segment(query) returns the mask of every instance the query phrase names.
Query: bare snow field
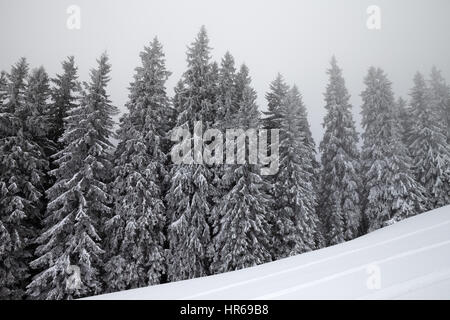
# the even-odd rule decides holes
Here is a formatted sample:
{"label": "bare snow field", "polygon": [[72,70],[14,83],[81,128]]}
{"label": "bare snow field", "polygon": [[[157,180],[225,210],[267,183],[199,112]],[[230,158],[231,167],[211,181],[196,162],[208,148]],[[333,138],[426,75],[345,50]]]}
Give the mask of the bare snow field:
{"label": "bare snow field", "polygon": [[381,229],[349,242],[250,268],[223,274],[91,297],[88,299],[450,299],[450,205],[408,219],[391,226]]}

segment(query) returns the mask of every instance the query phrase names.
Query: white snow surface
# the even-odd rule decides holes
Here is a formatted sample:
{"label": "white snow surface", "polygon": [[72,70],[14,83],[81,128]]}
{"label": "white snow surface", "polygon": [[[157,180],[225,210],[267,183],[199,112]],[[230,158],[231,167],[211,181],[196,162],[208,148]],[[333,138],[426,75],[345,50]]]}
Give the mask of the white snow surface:
{"label": "white snow surface", "polygon": [[96,296],[88,299],[253,299],[450,299],[450,205],[405,220],[394,225],[381,229],[349,242],[246,269],[217,275]]}

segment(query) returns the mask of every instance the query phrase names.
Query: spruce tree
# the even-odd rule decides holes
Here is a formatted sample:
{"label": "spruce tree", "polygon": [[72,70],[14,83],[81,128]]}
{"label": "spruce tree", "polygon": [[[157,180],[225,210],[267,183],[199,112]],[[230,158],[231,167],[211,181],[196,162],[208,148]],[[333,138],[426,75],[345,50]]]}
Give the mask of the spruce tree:
{"label": "spruce tree", "polygon": [[361,209],[359,193],[362,184],[360,180],[360,173],[359,152],[357,148],[358,138],[352,114],[352,107],[349,101],[350,96],[345,85],[345,81],[342,75],[342,71],[338,66],[334,56],[331,61],[331,67],[327,72],[329,76],[329,82],[326,89],[325,100],[327,113],[323,125],[325,131],[323,139],[320,145],[322,169],[321,168],[320,205],[319,209],[328,245],[334,245],[355,238],[358,234],[361,218]]}
{"label": "spruce tree", "polygon": [[[99,222],[112,211],[109,206],[111,199],[107,183],[111,168],[109,151],[112,146],[109,139],[112,135],[113,122],[112,117],[118,110],[111,104],[106,89],[109,80],[110,66],[107,55],[103,54],[98,61],[98,68],[91,70],[89,83],[85,83],[81,95],[79,106],[69,111],[65,129],[61,142],[65,147],[54,156],[57,169],[50,171],[57,181],[46,193],[49,201],[44,221],[45,229],[37,239],[39,246],[36,251],[37,257],[30,266],[41,271],[28,286],[27,294],[32,298],[43,299],[68,299],[101,293],[100,267],[101,269],[103,251],[99,234]],[[70,280],[77,280],[77,275],[81,281],[72,286]]]}
{"label": "spruce tree", "polygon": [[55,144],[51,138],[51,130],[54,126],[53,110],[49,103],[50,95],[49,77],[43,67],[39,67],[39,68],[32,70],[28,82],[25,95],[25,103],[31,114],[27,118],[26,125],[35,142],[38,143],[45,153],[44,156],[49,161],[51,155],[55,153],[56,149]]}
{"label": "spruce tree", "polygon": [[[269,207],[269,200],[264,187],[264,181],[260,175],[260,169],[258,165],[248,163],[248,154],[245,164],[225,165],[222,179],[230,189],[222,198],[217,205],[219,213],[215,226],[218,231],[213,240],[216,253],[213,260],[212,267],[213,272],[220,273],[249,267],[270,261],[270,227],[268,223]],[[250,86],[250,79],[247,68],[244,64],[237,76],[236,82],[241,84],[237,91],[240,99],[238,103],[239,110],[228,118],[230,124],[245,131],[249,129],[256,129],[260,128],[259,119],[259,113],[256,103],[256,93]]]}
{"label": "spruce tree", "polygon": [[279,170],[275,177],[273,196],[276,201],[276,205],[274,213],[275,217],[273,228],[275,240],[274,246],[276,259],[282,258],[312,250],[316,248],[316,239],[318,231],[318,218],[315,211],[316,203],[316,193],[314,187],[312,156],[314,152],[309,143],[309,137],[304,127],[306,119],[305,107],[297,87],[293,86],[288,92],[278,111],[280,124]]}
{"label": "spruce tree", "polygon": [[[76,95],[79,89],[79,85],[77,81],[77,69],[73,56],[69,56],[66,60],[62,62],[63,72],[62,74],[58,74],[52,81],[54,85],[51,93],[53,102],[52,109],[53,118],[52,120],[53,126],[50,135],[53,141],[58,145],[64,131],[64,120],[68,115],[69,111],[76,107]],[[58,146],[60,150],[63,146]]]}
{"label": "spruce tree", "polygon": [[165,207],[163,201],[163,185],[167,174],[165,166],[166,162],[166,155],[163,149],[165,144],[167,128],[165,127],[169,101],[166,94],[165,83],[170,74],[166,69],[164,55],[161,45],[156,37],[151,44],[140,54],[142,65],[136,69],[134,80],[130,88],[129,100],[127,104],[128,113],[122,116],[118,135],[120,140],[115,155],[114,181],[112,185],[115,204],[114,215],[106,222],[106,245],[108,260],[105,267],[106,273],[106,283],[109,291],[117,291],[161,283],[162,275],[166,272],[164,262],[165,257],[164,244]]}
{"label": "spruce tree", "polygon": [[[217,195],[211,182],[214,178],[214,171],[204,163],[182,164],[172,164],[170,186],[166,199],[170,216],[169,234],[170,252],[168,264],[168,278],[173,281],[204,276],[210,273],[209,268],[211,256],[211,220],[210,213],[214,204],[213,200]],[[214,125],[217,87],[216,81],[217,77],[217,69],[210,61],[210,49],[206,29],[202,27],[195,40],[188,49],[187,56],[188,69],[183,76],[184,89],[181,97],[177,98],[183,103],[178,107],[179,113],[176,124],[176,128],[184,128],[193,133],[194,121],[203,121],[203,129]],[[194,136],[190,136],[193,142]]]}
{"label": "spruce tree", "polygon": [[[396,108],[397,118],[399,119],[400,131],[402,141],[405,146],[409,146],[409,142],[408,139],[413,125],[413,121],[410,108],[407,103],[404,99],[400,97],[397,101],[395,106]],[[409,151],[408,149],[408,153],[409,155]]]}
{"label": "spruce tree", "polygon": [[416,179],[424,188],[426,192],[427,202],[427,209],[433,209],[444,206],[450,202],[450,148],[446,140],[446,129],[443,125],[441,115],[433,103],[433,98],[424,78],[419,72],[414,76],[414,86],[411,91],[411,117],[413,120],[413,124],[409,133],[409,138],[410,144],[409,148],[413,159],[413,166]]}
{"label": "spruce tree", "polygon": [[[262,112],[264,116],[262,120],[263,128],[267,130],[276,129],[280,130],[281,124],[281,117],[282,119],[281,109],[285,106],[285,102],[288,94],[289,88],[281,74],[278,74],[276,78],[270,83],[269,90],[265,96],[267,103],[267,111]],[[269,224],[273,227],[276,223],[276,219],[274,213],[278,211],[279,207],[275,200],[275,192],[276,174],[263,177],[266,183],[265,187],[270,199],[272,199],[269,205],[273,216],[269,217]],[[270,156],[271,150],[271,137],[267,136],[267,155]],[[272,258],[275,259],[280,255],[276,247],[272,247]],[[271,232],[275,234],[275,231]]]}
{"label": "spruce tree", "polygon": [[371,67],[364,81],[366,87],[361,95],[363,100],[362,111],[362,124],[364,129],[362,150],[363,182],[365,189],[364,205],[365,229],[371,231],[420,213],[424,211],[423,202],[424,204],[423,188],[415,181],[411,166],[411,160],[402,142],[398,122],[396,117],[394,96],[392,91],[391,84],[386,75],[380,68]]}
{"label": "spruce tree", "polygon": [[[236,85],[237,78],[234,57],[227,51],[221,62],[217,75],[217,84],[216,107],[217,112],[214,127],[224,132],[228,128],[236,129],[236,113],[239,108],[239,103],[237,99],[238,89]],[[213,226],[220,220],[223,213],[221,207],[220,203],[223,197],[229,193],[233,185],[230,185],[231,181],[225,180],[225,172],[229,166],[226,162],[226,150],[223,150],[223,163],[214,166],[214,179],[212,182],[216,193],[210,219]],[[217,230],[214,226],[212,236],[214,237]]]}
{"label": "spruce tree", "polygon": [[39,222],[44,204],[43,200],[45,176],[48,166],[44,150],[39,143],[39,139],[46,133],[40,129],[45,126],[45,117],[42,111],[45,107],[47,80],[45,72],[42,68],[33,71],[27,82],[28,68],[27,61],[23,58],[13,66],[8,78],[8,84],[7,101],[1,106],[0,121],[0,228],[0,299],[18,299],[23,297],[25,287],[30,273],[28,264],[32,256],[32,242],[39,230]]}
{"label": "spruce tree", "polygon": [[3,106],[4,102],[7,98],[8,89],[7,76],[6,72],[2,71],[0,73],[0,110],[3,110]]}
{"label": "spruce tree", "polygon": [[217,113],[217,120],[223,128],[225,128],[233,124],[229,123],[232,122],[239,106],[236,100],[236,72],[234,59],[232,55],[228,51],[221,61],[221,65],[219,71],[218,85],[219,87],[219,95]]}
{"label": "spruce tree", "polygon": [[431,95],[431,100],[433,113],[439,114],[437,116],[442,124],[443,128],[446,128],[445,132],[447,139],[447,144],[450,144],[450,87],[442,76],[441,72],[435,67],[433,67],[431,73],[430,85]]}
{"label": "spruce tree", "polygon": [[[265,116],[264,121],[264,127],[267,129],[279,129],[280,127],[281,109],[286,98],[290,87],[286,84],[284,79],[281,74],[278,74],[275,80],[271,82],[270,86],[269,91],[266,95],[268,110],[265,112],[263,112]],[[270,148],[267,149],[270,150]]]}

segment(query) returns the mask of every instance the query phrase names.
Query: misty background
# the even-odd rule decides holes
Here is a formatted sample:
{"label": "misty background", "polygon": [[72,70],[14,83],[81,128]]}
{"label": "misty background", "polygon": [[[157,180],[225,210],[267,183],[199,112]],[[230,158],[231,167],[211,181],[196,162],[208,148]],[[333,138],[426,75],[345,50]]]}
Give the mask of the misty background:
{"label": "misty background", "polygon": [[[150,0],[84,0],[0,0],[0,69],[7,71],[22,56],[27,58],[31,68],[43,65],[51,77],[61,72],[61,62],[69,55],[74,55],[79,71],[79,80],[88,81],[89,69],[96,66],[96,60],[104,50],[108,52],[112,66],[111,80],[108,91],[114,104],[123,112],[134,70],[140,63],[139,53],[156,35],[164,46],[167,68],[173,73],[167,84],[167,93],[172,96],[174,86],[186,68],[186,48],[194,39],[202,24],[206,26],[212,49],[212,58],[219,62],[227,50],[235,57],[237,67],[244,62],[249,66],[260,109],[266,109],[265,94],[279,71],[289,84],[297,84],[307,107],[313,136],[318,145],[322,137],[322,121],[325,113],[323,95],[328,79],[326,72],[331,56],[335,55],[343,72],[351,97],[357,128],[360,133],[360,93],[364,88],[363,79],[370,65],[383,67],[392,82],[395,94],[407,99],[415,71],[419,71],[428,76],[432,66],[436,65],[450,82],[450,1],[446,0],[270,0]],[[381,30],[369,30],[365,24],[369,16],[366,11],[371,4],[381,8]],[[69,30],[66,25],[69,15],[66,11],[71,4],[81,8],[81,30]]]}

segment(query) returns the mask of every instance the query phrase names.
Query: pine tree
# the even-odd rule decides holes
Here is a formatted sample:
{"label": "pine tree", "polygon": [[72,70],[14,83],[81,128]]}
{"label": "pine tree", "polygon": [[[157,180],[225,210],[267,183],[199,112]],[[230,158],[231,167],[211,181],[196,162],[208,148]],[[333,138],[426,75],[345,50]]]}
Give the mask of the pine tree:
{"label": "pine tree", "polygon": [[[267,219],[269,212],[269,200],[264,187],[264,180],[261,178],[258,165],[248,163],[248,157],[245,164],[228,165],[224,167],[223,179],[230,190],[222,197],[217,205],[218,210],[221,214],[217,218],[215,226],[217,231],[213,240],[216,253],[213,260],[212,267],[213,272],[220,273],[249,267],[270,261],[270,227]],[[250,86],[250,79],[247,68],[244,64],[237,76],[236,82],[240,84],[237,91],[239,95],[239,110],[228,118],[229,123],[244,130],[259,128],[259,114],[256,102],[256,93]]]}
{"label": "pine tree", "polygon": [[165,126],[169,100],[166,94],[165,83],[170,74],[166,69],[164,55],[161,45],[156,37],[151,44],[140,54],[142,66],[137,68],[130,90],[129,101],[127,105],[128,113],[122,117],[118,135],[120,140],[115,155],[115,179],[113,183],[113,193],[115,201],[115,214],[106,224],[107,241],[105,247],[108,251],[109,258],[105,267],[107,273],[106,281],[109,291],[123,290],[161,283],[162,275],[166,272],[164,262],[164,242],[165,208],[162,197],[163,185],[166,175],[166,155],[163,149],[167,131]]}
{"label": "pine tree", "polygon": [[[236,86],[237,77],[234,58],[228,51],[222,59],[221,64],[217,72],[216,105],[216,110],[217,110],[214,127],[217,128],[223,132],[228,128],[236,128],[235,120],[239,105],[237,99],[237,92],[238,88]],[[221,207],[220,203],[223,197],[229,193],[232,187],[231,182],[224,179],[225,172],[229,166],[226,162],[226,152],[223,152],[223,164],[217,165],[214,166],[214,179],[212,183],[215,189],[216,195],[214,198],[214,204],[210,216],[211,224],[214,225],[220,220],[223,213]],[[212,237],[216,236],[217,228],[213,228],[213,232]]]}
{"label": "pine tree", "polygon": [[[311,179],[312,186],[317,199],[319,191],[320,181],[320,165],[316,157],[317,154],[316,149],[316,144],[313,138],[312,134],[308,120],[308,113],[306,107],[303,102],[298,103],[299,125],[300,131],[305,138],[304,142],[306,148],[309,148],[307,153],[309,157],[310,165],[305,166],[305,169],[309,172]],[[325,244],[325,240],[322,231],[323,228],[316,209],[315,217],[317,221],[315,222],[316,226],[316,231],[314,236],[315,242],[315,248],[322,248]]]}
{"label": "pine tree", "polygon": [[23,296],[26,283],[30,274],[28,264],[32,256],[32,252],[30,246],[38,231],[38,223],[43,205],[43,199],[45,176],[48,165],[43,148],[38,142],[41,137],[41,125],[45,126],[42,105],[45,101],[46,75],[42,68],[33,71],[27,82],[28,66],[26,61],[23,57],[12,69],[8,77],[8,86],[7,101],[1,106],[0,121],[1,125],[0,130],[0,236],[0,299],[17,299]]}
{"label": "pine tree", "polygon": [[217,120],[222,128],[232,125],[230,122],[232,122],[239,106],[237,105],[236,96],[236,89],[235,85],[236,77],[236,72],[234,58],[228,51],[223,58],[221,64],[219,71],[218,86],[219,84],[219,95],[217,113]]}
{"label": "pine tree", "polygon": [[[299,105],[299,112],[301,115],[300,127],[300,131],[304,134],[305,138],[305,142],[306,146],[310,149],[309,155],[312,167],[308,169],[312,179],[312,185],[317,195],[319,193],[320,181],[320,165],[317,159],[316,143],[314,141],[308,120],[308,114],[305,106],[303,103]],[[320,233],[317,238],[316,243],[318,247],[322,247],[324,240]]]}
{"label": "pine tree", "polygon": [[413,121],[409,106],[408,106],[406,101],[402,98],[400,97],[397,101],[395,106],[396,108],[397,118],[399,119],[400,131],[402,141],[405,146],[409,146],[408,138],[410,134],[413,125]]}
{"label": "pine tree", "polygon": [[280,166],[274,181],[273,196],[276,200],[274,230],[275,241],[274,245],[276,258],[282,258],[312,250],[316,248],[316,238],[318,231],[318,218],[315,211],[316,203],[316,196],[312,173],[314,169],[311,160],[314,153],[308,140],[308,136],[304,129],[306,114],[302,98],[296,86],[289,90],[278,111],[280,124],[280,146],[279,150]]}
{"label": "pine tree", "polygon": [[[84,89],[81,93],[80,105],[69,111],[64,133],[61,139],[64,149],[55,155],[57,169],[51,171],[57,182],[46,192],[49,201],[44,221],[45,229],[36,241],[40,244],[36,251],[38,258],[31,262],[31,267],[41,271],[28,286],[27,294],[32,298],[45,299],[67,299],[101,293],[100,273],[103,251],[100,244],[101,239],[98,233],[100,220],[110,213],[110,196],[107,183],[111,168],[108,151],[112,146],[109,139],[112,135],[113,122],[111,117],[118,111],[111,104],[105,89],[109,80],[110,66],[107,55],[103,54],[99,60],[97,69],[91,70],[90,82],[84,84]],[[75,276],[78,268],[81,282],[72,286],[70,281]]]}
{"label": "pine tree", "polygon": [[[264,129],[268,130],[275,129],[280,129],[282,116],[281,111],[287,98],[289,88],[281,74],[278,74],[276,78],[270,83],[269,92],[267,92],[265,97],[267,102],[268,110],[263,112],[264,117],[262,121]],[[275,192],[276,174],[263,177],[266,183],[267,193],[272,200],[269,206],[272,213],[276,212],[280,209],[275,200]],[[270,156],[271,150],[271,137],[267,136],[267,155]],[[276,248],[272,246],[272,258],[276,259],[279,255]],[[274,226],[276,223],[274,214],[269,219],[270,225]]]}
{"label": "pine tree", "polygon": [[[266,95],[268,110],[269,111],[263,112],[266,117],[264,119],[264,127],[267,129],[280,129],[280,120],[281,116],[280,114],[283,103],[287,96],[289,90],[289,86],[285,82],[281,74],[278,74],[276,78],[270,85],[269,91]],[[267,149],[270,150],[270,148]]]}
{"label": "pine tree", "polygon": [[[68,115],[69,111],[75,108],[76,93],[79,91],[79,85],[77,81],[77,69],[73,56],[69,56],[66,60],[62,62],[63,73],[56,76],[52,81],[54,85],[52,89],[52,98],[53,102],[52,109],[53,117],[52,121],[53,125],[50,136],[57,145],[64,132],[64,120]],[[59,145],[59,149],[63,148]]]}
{"label": "pine tree", "polygon": [[430,87],[431,93],[431,102],[433,106],[433,113],[439,114],[438,118],[441,118],[443,128],[447,128],[446,129],[447,144],[450,144],[450,87],[442,76],[441,72],[435,67],[433,67],[431,73]]}
{"label": "pine tree", "polygon": [[3,106],[4,102],[7,98],[8,88],[7,80],[7,76],[6,72],[2,71],[0,73],[0,110],[3,110]]}
{"label": "pine tree", "polygon": [[362,111],[362,123],[364,130],[363,137],[362,160],[365,191],[365,228],[371,231],[403,219],[420,213],[424,211],[423,202],[424,202],[423,189],[415,180],[411,168],[411,160],[402,142],[397,118],[395,116],[395,103],[390,81],[380,68],[371,67],[365,79],[366,88],[361,95],[363,100]]}
{"label": "pine tree", "polygon": [[433,98],[424,78],[419,72],[414,76],[414,86],[411,92],[411,116],[413,120],[413,125],[410,131],[409,136],[410,145],[409,147],[413,160],[414,170],[416,179],[424,188],[426,192],[427,202],[427,209],[432,209],[443,206],[450,203],[450,148],[446,140],[446,130],[443,126],[441,115],[438,110],[434,110]]}
{"label": "pine tree", "polygon": [[[217,196],[211,182],[214,178],[214,170],[205,164],[176,164],[172,165],[170,187],[166,199],[170,216],[169,234],[170,254],[168,265],[168,271],[169,279],[173,281],[208,275],[211,256],[211,224],[210,213],[214,204],[213,199]],[[210,54],[209,41],[204,27],[202,27],[195,40],[188,49],[187,58],[188,68],[183,77],[184,89],[181,97],[177,97],[184,103],[177,108],[179,111],[176,126],[180,128],[185,128],[191,132],[195,121],[203,121],[203,128],[214,126],[217,87],[215,81],[217,75],[216,68],[210,61]]]}
{"label": "pine tree", "polygon": [[333,245],[355,238],[358,234],[361,218],[361,210],[359,192],[362,185],[360,178],[359,152],[357,148],[358,138],[352,116],[352,107],[349,101],[350,96],[345,85],[345,81],[342,75],[342,71],[338,66],[334,56],[331,61],[331,67],[328,71],[329,79],[325,95],[325,108],[327,112],[323,125],[325,131],[323,139],[320,145],[322,167],[321,171],[320,204],[319,210],[328,244]]}
{"label": "pine tree", "polygon": [[44,68],[40,67],[33,70],[28,80],[28,83],[25,95],[25,103],[31,114],[27,118],[26,125],[35,142],[39,144],[44,151],[46,160],[49,161],[50,156],[56,151],[55,143],[51,140],[51,130],[54,126],[53,110],[49,104],[50,96],[49,78]]}

